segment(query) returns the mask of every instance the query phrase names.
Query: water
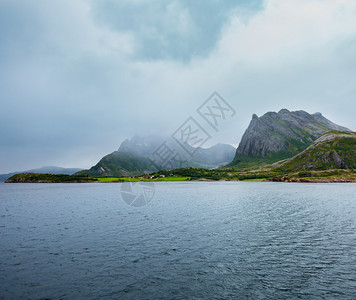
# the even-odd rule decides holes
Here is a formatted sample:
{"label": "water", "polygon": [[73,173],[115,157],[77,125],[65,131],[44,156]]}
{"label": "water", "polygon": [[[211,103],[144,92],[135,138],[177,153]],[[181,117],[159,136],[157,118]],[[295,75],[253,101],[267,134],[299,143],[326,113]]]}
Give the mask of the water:
{"label": "water", "polygon": [[120,184],[0,184],[0,299],[227,299],[356,299],[356,184],[299,184],[251,182],[212,182],[168,183],[162,182],[155,185],[155,197],[147,206],[135,208],[128,205],[120,198]]}

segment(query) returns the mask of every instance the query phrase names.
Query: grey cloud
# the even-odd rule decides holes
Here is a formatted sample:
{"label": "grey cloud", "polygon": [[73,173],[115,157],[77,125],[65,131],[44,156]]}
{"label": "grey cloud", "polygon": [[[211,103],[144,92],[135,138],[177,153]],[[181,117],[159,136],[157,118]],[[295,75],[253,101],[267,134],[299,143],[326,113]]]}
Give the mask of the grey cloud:
{"label": "grey cloud", "polygon": [[198,56],[206,56],[214,47],[221,33],[222,28],[228,23],[232,10],[236,10],[245,15],[253,14],[262,9],[262,0],[244,1],[235,1],[231,0],[225,1],[220,0],[206,1],[201,0],[193,1],[186,0],[182,1],[120,1],[106,0],[104,1],[92,1],[93,7],[92,13],[99,24],[110,27],[115,30],[126,31],[130,33],[134,36],[137,48],[135,54],[136,58],[145,60],[166,59],[177,59],[182,61],[186,61]]}
{"label": "grey cloud", "polygon": [[[223,126],[213,141],[237,144],[253,113],[260,115],[269,110],[278,110],[284,107],[291,110],[302,109],[312,112],[320,111],[331,120],[355,130],[355,56],[356,34],[346,37],[337,34],[327,46],[322,44],[311,51],[307,41],[292,55],[283,50],[272,48],[273,57],[265,56],[256,62],[248,56],[253,47],[245,44],[260,37],[251,38],[247,21],[236,35],[231,36],[224,47],[233,49],[232,54],[220,53],[220,35],[224,36],[231,26],[229,16],[246,15],[253,21],[256,16],[263,20],[261,1],[236,2],[232,1],[180,1],[176,11],[186,13],[188,29],[169,27],[181,22],[166,18],[167,1],[126,1],[23,1],[4,1],[0,2],[0,173],[51,165],[70,167],[89,167],[106,154],[116,150],[124,139],[134,135],[156,134],[169,135],[190,116],[197,117],[195,110],[216,89],[237,111],[235,118]],[[240,56],[234,48],[245,50],[247,57]],[[259,42],[256,47],[272,46]]]}

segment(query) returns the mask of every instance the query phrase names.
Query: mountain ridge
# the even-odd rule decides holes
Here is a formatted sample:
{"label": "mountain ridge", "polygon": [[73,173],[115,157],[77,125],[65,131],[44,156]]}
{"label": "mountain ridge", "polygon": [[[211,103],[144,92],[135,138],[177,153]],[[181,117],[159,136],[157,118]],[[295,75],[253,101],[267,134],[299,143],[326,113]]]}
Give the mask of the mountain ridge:
{"label": "mountain ridge", "polygon": [[285,171],[291,171],[295,172],[300,171],[310,171],[334,169],[356,169],[356,132],[341,132],[332,131],[321,136],[308,147],[305,150],[290,158],[275,164],[275,168]]}
{"label": "mountain ridge", "polygon": [[[208,148],[196,148],[186,145],[191,153],[195,155],[190,155],[178,144],[172,138],[154,135],[146,136],[141,137],[137,135],[129,139],[125,139],[117,150],[105,156],[95,165],[88,170],[82,170],[76,174],[86,174],[90,176],[98,176],[102,177],[115,176],[134,176],[146,173],[155,172],[159,170],[167,170],[185,167],[194,167],[211,169],[221,167],[231,162],[234,156],[236,149],[231,145],[219,143]],[[167,151],[164,155],[169,155],[170,152],[173,156],[168,162],[163,161],[159,161],[155,155],[157,151],[163,144]]]}
{"label": "mountain ridge", "polygon": [[296,111],[290,111],[286,109],[282,109],[278,112],[268,112],[259,117],[254,113],[249,125],[242,137],[238,147],[233,161],[227,166],[244,167],[254,165],[254,163],[271,163],[291,157],[304,150],[322,135],[329,131],[335,130],[342,131],[351,131],[347,128],[336,124],[327,119],[320,113],[310,114],[302,110]]}

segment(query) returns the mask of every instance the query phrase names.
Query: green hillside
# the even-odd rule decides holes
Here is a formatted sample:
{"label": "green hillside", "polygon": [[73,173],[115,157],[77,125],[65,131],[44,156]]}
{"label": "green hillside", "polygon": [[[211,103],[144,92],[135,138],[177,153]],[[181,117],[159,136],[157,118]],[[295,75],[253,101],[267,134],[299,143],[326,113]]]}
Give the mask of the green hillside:
{"label": "green hillside", "polygon": [[322,136],[318,139],[310,146],[308,148],[292,158],[280,163],[277,168],[284,171],[303,171],[308,170],[310,171],[336,169],[356,169],[356,133],[352,132],[332,132]]}
{"label": "green hillside", "polygon": [[141,156],[138,156],[132,153],[125,153],[116,151],[104,157],[94,166],[88,170],[83,170],[75,174],[84,174],[95,177],[122,177],[129,176],[138,175],[142,174],[146,172],[153,172],[157,170],[149,159]]}
{"label": "green hillside", "polygon": [[26,173],[20,173],[22,174],[17,174],[11,177],[7,180],[6,179],[6,183],[69,183],[90,182],[94,182],[98,180],[85,175],[77,175],[55,174],[48,174]]}
{"label": "green hillside", "polygon": [[232,167],[240,169],[259,167],[264,164],[268,164],[292,157],[305,149],[321,136],[326,133],[334,130],[343,131],[349,131],[348,129],[333,123],[324,117],[320,113],[310,114],[304,111],[290,111],[283,109],[278,112],[269,112],[260,117],[254,114],[250,123],[241,140],[236,152],[235,159],[226,167]]}

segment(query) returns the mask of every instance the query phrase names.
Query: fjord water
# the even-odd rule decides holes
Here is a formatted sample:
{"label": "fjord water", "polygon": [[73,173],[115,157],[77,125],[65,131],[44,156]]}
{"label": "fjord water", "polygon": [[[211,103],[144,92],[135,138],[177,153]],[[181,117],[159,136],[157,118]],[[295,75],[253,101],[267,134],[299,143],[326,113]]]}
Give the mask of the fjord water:
{"label": "fjord water", "polygon": [[163,182],[155,184],[155,196],[148,205],[138,208],[127,205],[120,197],[120,184],[0,184],[0,299],[227,299],[321,299],[355,299],[356,291],[356,184],[321,184],[242,182],[182,182],[174,183]]}

